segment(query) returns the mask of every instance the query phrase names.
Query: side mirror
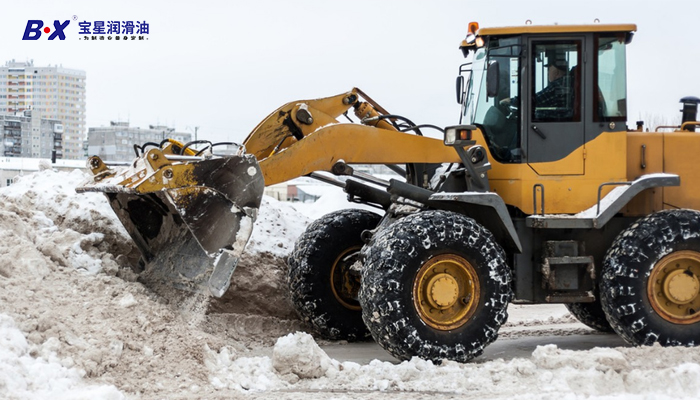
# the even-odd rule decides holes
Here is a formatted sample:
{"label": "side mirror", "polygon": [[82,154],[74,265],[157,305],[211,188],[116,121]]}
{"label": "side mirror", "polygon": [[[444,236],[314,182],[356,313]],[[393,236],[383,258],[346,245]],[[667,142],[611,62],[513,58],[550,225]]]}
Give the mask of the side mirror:
{"label": "side mirror", "polygon": [[456,99],[458,104],[462,104],[462,103],[464,99],[464,77],[463,75],[459,75],[456,80]]}
{"label": "side mirror", "polygon": [[499,90],[499,84],[500,78],[499,73],[499,65],[497,60],[493,60],[489,65],[487,69],[487,77],[486,81],[487,87],[487,97],[497,97]]}

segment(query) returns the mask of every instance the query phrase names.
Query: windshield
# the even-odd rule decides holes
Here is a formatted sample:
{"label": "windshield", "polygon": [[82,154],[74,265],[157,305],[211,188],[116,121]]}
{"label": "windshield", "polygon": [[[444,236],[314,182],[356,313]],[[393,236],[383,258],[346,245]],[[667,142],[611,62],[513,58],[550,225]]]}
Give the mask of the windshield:
{"label": "windshield", "polygon": [[[473,56],[472,71],[469,77],[463,109],[462,119],[467,123],[479,126],[484,134],[492,156],[497,160],[503,162],[520,162],[521,158],[520,141],[520,98],[519,93],[520,81],[519,76],[521,47],[520,38],[491,38],[488,48],[478,48]],[[496,97],[488,97],[486,91],[486,70],[488,65],[497,63],[499,73],[498,92]]]}
{"label": "windshield", "polygon": [[467,84],[466,95],[464,99],[462,119],[469,124],[474,124],[477,99],[480,97],[479,93],[482,86],[483,80],[485,76],[486,58],[486,52],[485,48],[478,48],[473,56],[472,68],[467,79]]}

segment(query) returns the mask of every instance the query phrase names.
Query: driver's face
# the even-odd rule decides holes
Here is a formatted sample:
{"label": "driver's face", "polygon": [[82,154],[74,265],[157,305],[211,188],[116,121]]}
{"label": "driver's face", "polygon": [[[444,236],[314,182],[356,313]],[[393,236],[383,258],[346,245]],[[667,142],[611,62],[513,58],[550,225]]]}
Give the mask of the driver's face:
{"label": "driver's face", "polygon": [[557,79],[563,75],[561,70],[552,65],[551,64],[548,68],[548,82],[552,82]]}

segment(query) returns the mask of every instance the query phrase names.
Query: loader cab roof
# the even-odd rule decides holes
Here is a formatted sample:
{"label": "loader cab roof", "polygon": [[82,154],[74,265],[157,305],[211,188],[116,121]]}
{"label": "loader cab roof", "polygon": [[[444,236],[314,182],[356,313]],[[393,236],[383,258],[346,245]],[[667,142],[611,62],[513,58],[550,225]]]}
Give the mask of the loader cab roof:
{"label": "loader cab roof", "polygon": [[503,36],[534,35],[569,34],[584,33],[608,33],[623,32],[628,34],[628,43],[631,38],[631,36],[637,29],[636,24],[597,24],[575,25],[532,25],[497,27],[491,27],[479,28],[478,22],[470,22],[468,25],[468,33],[466,38],[461,43],[460,48],[466,58],[468,53],[485,44],[485,38]]}
{"label": "loader cab roof", "polygon": [[479,29],[477,34],[481,36],[500,36],[507,35],[530,34],[568,33],[612,32],[633,32],[637,30],[636,24],[590,24],[588,25],[533,25],[502,27],[487,27]]}

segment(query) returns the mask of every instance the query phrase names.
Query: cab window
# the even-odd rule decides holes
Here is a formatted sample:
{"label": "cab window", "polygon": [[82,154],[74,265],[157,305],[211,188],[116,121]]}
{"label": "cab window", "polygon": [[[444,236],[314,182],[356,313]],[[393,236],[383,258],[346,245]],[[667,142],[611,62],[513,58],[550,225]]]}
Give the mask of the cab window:
{"label": "cab window", "polygon": [[627,121],[626,94],[626,75],[625,34],[618,35],[602,35],[597,38],[597,57],[596,64],[597,72],[595,76],[598,92],[594,97],[595,121]]}
{"label": "cab window", "polygon": [[532,121],[537,122],[560,121],[577,122],[581,120],[580,110],[581,84],[580,71],[581,41],[553,41],[551,42],[533,42],[532,89],[531,103]]}

